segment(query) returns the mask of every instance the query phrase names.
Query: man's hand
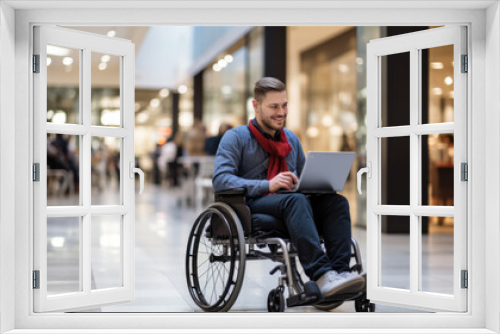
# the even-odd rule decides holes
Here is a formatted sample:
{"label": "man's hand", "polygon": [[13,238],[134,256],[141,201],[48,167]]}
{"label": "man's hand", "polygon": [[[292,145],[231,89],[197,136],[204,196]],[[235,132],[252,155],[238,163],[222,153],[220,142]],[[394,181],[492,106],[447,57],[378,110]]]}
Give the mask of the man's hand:
{"label": "man's hand", "polygon": [[298,179],[296,175],[294,173],[287,171],[288,172],[284,172],[280,173],[270,180],[269,186],[269,190],[272,194],[280,189],[291,190],[294,186],[294,185],[298,183]]}

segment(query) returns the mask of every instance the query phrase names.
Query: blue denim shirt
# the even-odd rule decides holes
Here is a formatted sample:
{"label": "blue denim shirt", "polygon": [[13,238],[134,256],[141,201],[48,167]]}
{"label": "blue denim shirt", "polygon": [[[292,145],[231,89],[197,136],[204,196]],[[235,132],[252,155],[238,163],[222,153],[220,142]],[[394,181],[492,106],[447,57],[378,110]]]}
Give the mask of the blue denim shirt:
{"label": "blue denim shirt", "polygon": [[[243,125],[230,130],[225,133],[219,145],[215,160],[214,171],[212,182],[215,191],[236,188],[245,188],[247,192],[247,197],[259,197],[265,194],[269,193],[269,181],[266,180],[269,161],[269,153],[265,152],[250,131],[248,125]],[[290,130],[284,128],[288,140],[293,149],[286,158],[288,170],[291,171],[299,177],[305,164],[305,156],[298,137]]]}

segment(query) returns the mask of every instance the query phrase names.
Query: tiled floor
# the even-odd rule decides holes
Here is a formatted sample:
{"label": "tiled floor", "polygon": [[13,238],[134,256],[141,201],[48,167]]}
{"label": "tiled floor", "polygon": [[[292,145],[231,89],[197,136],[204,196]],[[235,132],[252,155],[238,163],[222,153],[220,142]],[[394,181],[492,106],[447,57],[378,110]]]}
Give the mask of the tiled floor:
{"label": "tiled floor", "polygon": [[[127,304],[104,307],[100,309],[90,310],[96,312],[199,312],[200,310],[191,299],[186,284],[184,260],[189,232],[198,212],[182,203],[180,190],[173,190],[166,187],[147,184],[143,195],[136,195],[136,293],[135,300]],[[62,287],[67,291],[78,289],[78,263],[74,261],[79,255],[72,250],[78,250],[78,239],[74,231],[55,222],[49,232],[49,280],[54,286],[54,292]],[[426,291],[439,292],[446,292],[451,285],[451,260],[453,256],[452,234],[432,234],[424,237],[423,245],[424,263],[423,273]],[[277,275],[270,277],[269,272],[275,265],[269,261],[248,261],[243,286],[232,312],[267,312],[267,293],[277,286]],[[383,235],[384,248],[382,255],[382,281],[385,286],[407,288],[409,284],[408,248],[408,237],[403,235]],[[102,244],[105,239],[107,248],[101,250],[101,259],[93,258],[96,268],[100,261],[107,261],[116,257],[115,230],[101,229],[101,237],[96,239],[95,245]],[[101,266],[99,270],[93,269],[93,286],[99,288],[108,286],[110,277],[116,277],[116,267]],[[366,259],[366,230],[353,227],[353,236],[358,240],[363,258]],[[377,305],[376,312],[420,312],[420,311],[381,305]],[[322,312],[310,306],[289,308],[285,312]],[[346,302],[333,312],[355,312],[353,302]],[[65,237],[65,248],[64,255],[57,252],[58,248],[50,244],[55,242],[57,247],[57,237]]]}

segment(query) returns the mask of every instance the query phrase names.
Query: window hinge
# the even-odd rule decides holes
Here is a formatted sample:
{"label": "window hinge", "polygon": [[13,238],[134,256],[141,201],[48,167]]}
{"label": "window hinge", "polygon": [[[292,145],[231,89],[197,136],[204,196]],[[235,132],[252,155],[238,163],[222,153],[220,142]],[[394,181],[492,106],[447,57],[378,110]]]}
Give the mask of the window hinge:
{"label": "window hinge", "polygon": [[461,181],[468,181],[468,164],[466,163],[461,163]]}
{"label": "window hinge", "polygon": [[468,73],[468,56],[466,55],[461,55],[461,73]]}
{"label": "window hinge", "polygon": [[33,181],[38,182],[40,181],[40,164],[38,163],[34,163],[33,166]]}
{"label": "window hinge", "polygon": [[467,289],[468,287],[468,271],[466,270],[461,270],[461,288],[463,289]]}
{"label": "window hinge", "polygon": [[35,270],[34,272],[33,270],[33,289],[40,289],[40,272],[39,270]]}
{"label": "window hinge", "polygon": [[34,56],[33,54],[33,73],[40,73],[40,55],[35,54]]}

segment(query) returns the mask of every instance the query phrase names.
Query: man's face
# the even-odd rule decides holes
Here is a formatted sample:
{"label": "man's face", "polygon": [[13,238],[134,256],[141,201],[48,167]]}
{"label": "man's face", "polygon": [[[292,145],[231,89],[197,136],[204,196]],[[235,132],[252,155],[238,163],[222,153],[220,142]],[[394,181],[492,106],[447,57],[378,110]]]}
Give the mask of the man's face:
{"label": "man's face", "polygon": [[286,124],[286,118],[288,113],[287,106],[287,91],[277,92],[272,91],[267,93],[260,104],[255,100],[253,100],[253,104],[256,114],[257,121],[264,131],[274,136],[275,132],[282,129]]}

